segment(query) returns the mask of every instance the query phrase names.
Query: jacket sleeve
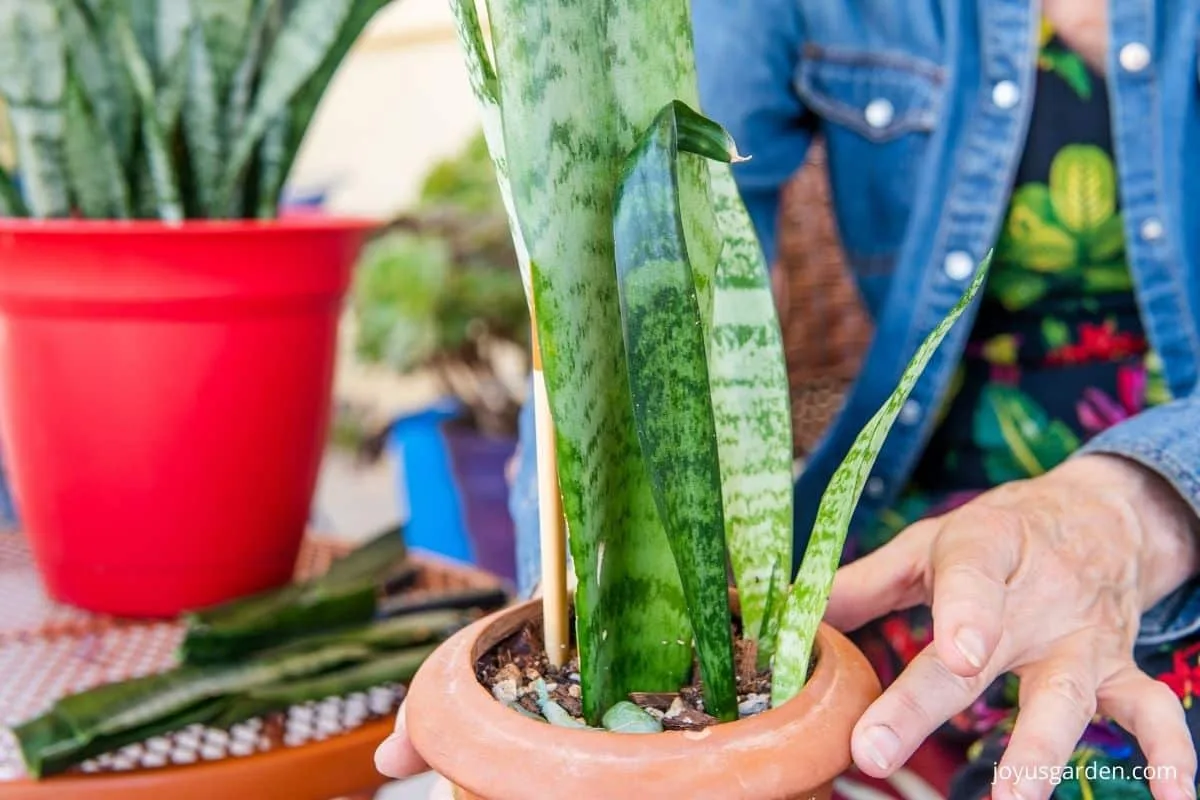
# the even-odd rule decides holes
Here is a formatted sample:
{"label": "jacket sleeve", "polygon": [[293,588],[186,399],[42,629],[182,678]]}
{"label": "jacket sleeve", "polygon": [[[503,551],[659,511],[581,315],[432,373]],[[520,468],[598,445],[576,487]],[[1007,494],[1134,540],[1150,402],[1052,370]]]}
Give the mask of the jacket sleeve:
{"label": "jacket sleeve", "polygon": [[729,130],[742,154],[751,159],[734,167],[734,174],[769,264],[776,259],[776,228],[781,190],[804,161],[811,138],[812,121],[795,90],[793,80],[802,46],[801,4],[793,0],[692,0],[692,19],[702,112]]}
{"label": "jacket sleeve", "polygon": [[[1098,434],[1075,453],[1074,457],[1100,453],[1125,457],[1160,475],[1187,501],[1194,513],[1200,516],[1200,393],[1193,393],[1148,409]],[[1157,645],[1178,640],[1200,631],[1200,578],[1186,583],[1143,616],[1138,645]]]}

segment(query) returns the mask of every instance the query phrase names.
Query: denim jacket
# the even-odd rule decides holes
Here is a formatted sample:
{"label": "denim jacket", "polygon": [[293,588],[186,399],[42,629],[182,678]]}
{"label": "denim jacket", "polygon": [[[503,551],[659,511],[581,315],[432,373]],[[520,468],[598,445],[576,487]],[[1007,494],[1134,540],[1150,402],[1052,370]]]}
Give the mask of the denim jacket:
{"label": "denim jacket", "polygon": [[[782,188],[804,161],[811,137],[819,133],[825,142],[835,215],[845,255],[877,331],[859,376],[837,418],[796,480],[796,553],[802,554],[820,495],[857,433],[890,393],[915,349],[960,298],[1000,231],[1032,108],[1041,9],[1029,0],[692,0],[703,111],[727,127],[749,160],[734,170],[769,260],[775,256],[775,219]],[[1122,454],[1161,474],[1200,512],[1200,325],[1200,70],[1200,0],[1109,0],[1110,53],[1106,70],[1129,262],[1149,339],[1164,361],[1165,375],[1175,401],[1148,410],[1098,435],[1080,451]],[[935,416],[972,327],[973,309],[953,328],[912,393],[867,482],[855,525],[884,509],[903,488],[936,421]],[[1140,643],[1166,642],[1200,630],[1200,581],[1183,587],[1143,617]],[[532,447],[526,445],[513,500],[523,587],[537,580],[537,524]],[[526,414],[522,439],[532,440],[531,419]]]}

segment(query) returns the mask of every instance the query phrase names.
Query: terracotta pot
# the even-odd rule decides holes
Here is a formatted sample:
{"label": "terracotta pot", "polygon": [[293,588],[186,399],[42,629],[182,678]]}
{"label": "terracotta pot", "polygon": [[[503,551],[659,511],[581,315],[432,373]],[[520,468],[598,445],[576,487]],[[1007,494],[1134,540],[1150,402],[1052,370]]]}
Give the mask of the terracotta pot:
{"label": "terracotta pot", "polygon": [[431,655],[413,681],[404,706],[409,734],[415,747],[433,769],[453,783],[460,800],[605,800],[632,796],[673,800],[786,800],[830,797],[833,780],[851,765],[850,738],[854,724],[882,689],[866,658],[844,636],[826,625],[819,630],[815,668],[806,688],[792,701],[753,717],[699,731],[635,735],[560,728],[529,719],[499,704],[474,676],[477,658],[528,623],[540,625],[541,603],[535,599],[497,613],[459,632]]}

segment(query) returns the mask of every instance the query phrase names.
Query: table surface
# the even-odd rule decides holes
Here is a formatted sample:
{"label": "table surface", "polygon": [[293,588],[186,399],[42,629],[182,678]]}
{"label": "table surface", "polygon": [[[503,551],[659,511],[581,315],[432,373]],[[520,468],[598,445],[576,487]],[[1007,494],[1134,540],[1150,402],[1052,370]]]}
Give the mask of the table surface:
{"label": "table surface", "polygon": [[[179,622],[140,622],[95,615],[53,602],[45,595],[23,536],[15,533],[0,533],[0,694],[0,787],[27,777],[11,727],[45,710],[59,697],[100,684],[167,669],[177,664],[176,650],[184,635]],[[87,762],[77,770],[84,773],[120,772],[249,757],[281,748],[295,748],[327,740],[393,716],[402,698],[403,686],[380,686],[372,690],[294,707],[287,712],[249,721],[224,731],[196,725],[169,736],[158,737]],[[298,577],[320,573],[349,546],[340,540],[311,536],[306,541],[296,568]]]}

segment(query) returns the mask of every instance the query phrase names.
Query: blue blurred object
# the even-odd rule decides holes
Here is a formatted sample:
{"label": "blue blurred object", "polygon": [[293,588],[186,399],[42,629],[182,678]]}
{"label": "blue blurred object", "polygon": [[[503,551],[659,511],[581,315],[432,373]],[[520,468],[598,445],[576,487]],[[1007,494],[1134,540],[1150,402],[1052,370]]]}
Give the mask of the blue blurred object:
{"label": "blue blurred object", "polygon": [[460,404],[449,399],[393,421],[387,440],[401,467],[399,491],[409,511],[404,535],[408,546],[474,565],[515,584],[516,580],[515,530],[508,506],[509,492],[504,470],[516,447],[516,441],[486,436],[462,424]]}
{"label": "blue blurred object", "polygon": [[464,522],[457,490],[452,481],[449,458],[441,433],[442,424],[457,417],[459,412],[457,404],[447,401],[396,420],[391,427],[389,442],[402,467],[400,491],[410,512],[404,533],[409,547],[423,549],[465,562],[472,561],[472,554]]}

